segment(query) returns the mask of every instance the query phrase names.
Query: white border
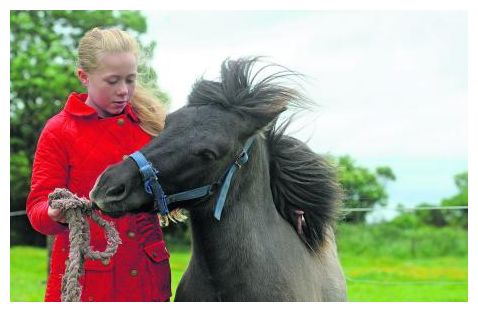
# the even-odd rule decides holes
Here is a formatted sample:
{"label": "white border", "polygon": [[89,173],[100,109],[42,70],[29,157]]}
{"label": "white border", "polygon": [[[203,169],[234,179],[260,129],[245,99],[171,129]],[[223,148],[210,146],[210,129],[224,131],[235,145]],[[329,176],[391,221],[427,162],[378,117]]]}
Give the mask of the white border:
{"label": "white border", "polygon": [[[355,1],[337,1],[277,0],[270,3],[253,0],[235,1],[231,3],[215,0],[191,1],[177,0],[158,3],[148,0],[125,1],[127,0],[107,1],[88,0],[65,2],[59,2],[55,0],[40,1],[28,0],[30,1],[16,0],[2,3],[0,19],[0,28],[2,44],[1,54],[3,74],[1,80],[2,112],[0,125],[1,141],[0,167],[2,185],[1,189],[5,214],[3,220],[7,220],[1,227],[0,249],[2,254],[0,266],[0,301],[1,309],[8,308],[44,309],[49,311],[66,307],[56,304],[10,303],[9,288],[9,236],[9,218],[6,214],[8,204],[6,203],[9,192],[9,180],[6,174],[9,169],[9,142],[7,138],[9,134],[9,111],[7,103],[9,103],[9,84],[5,72],[9,67],[9,54],[6,48],[9,37],[9,10],[54,9],[85,9],[176,10],[320,10],[467,10],[469,23],[469,42],[468,59],[469,69],[468,128],[469,190],[478,190],[477,171],[477,157],[476,122],[478,98],[477,91],[478,81],[477,77],[478,35],[478,15],[473,1],[459,0],[428,0],[406,1],[402,0],[384,1],[375,0]],[[447,309],[468,310],[477,303],[477,242],[477,233],[476,192],[470,191],[469,199],[469,303],[370,303],[322,304],[320,309],[348,309],[358,311],[409,310],[422,309]],[[209,310],[221,309],[234,309],[239,306],[235,304],[195,304],[168,304],[167,309],[193,310],[205,308]],[[80,304],[71,304],[68,309],[80,309]],[[293,307],[282,304],[286,309],[295,308],[319,308],[317,307]],[[133,307],[150,308],[151,306],[140,306],[148,303],[138,303]],[[119,308],[132,308],[116,303],[107,306],[115,305]],[[259,309],[269,308],[270,304],[260,304]],[[240,309],[253,307],[247,303]],[[280,306],[274,305],[274,310]],[[161,306],[156,308],[161,309],[166,306]]]}
{"label": "white border", "polygon": [[477,282],[478,272],[477,268],[478,258],[477,252],[478,248],[477,241],[478,234],[477,229],[477,222],[478,214],[476,210],[478,208],[477,201],[478,179],[477,172],[478,162],[477,135],[478,97],[478,37],[477,33],[478,27],[478,10],[475,8],[469,12],[468,19],[468,112],[468,170],[469,174],[468,179],[469,183],[468,187],[469,193],[468,205],[469,209],[468,253],[468,267],[469,285],[468,289],[469,297],[469,303],[478,304],[478,298],[477,294],[478,288]]}

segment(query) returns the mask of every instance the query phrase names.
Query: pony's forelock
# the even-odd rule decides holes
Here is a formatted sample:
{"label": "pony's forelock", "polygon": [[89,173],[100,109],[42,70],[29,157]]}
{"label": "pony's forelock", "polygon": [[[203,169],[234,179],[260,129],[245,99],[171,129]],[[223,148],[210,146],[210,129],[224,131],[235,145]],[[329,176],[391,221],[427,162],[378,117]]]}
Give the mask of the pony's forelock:
{"label": "pony's forelock", "polygon": [[221,65],[221,78],[219,82],[201,78],[194,85],[188,99],[188,106],[218,105],[228,110],[234,111],[254,119],[260,127],[264,127],[285,110],[292,107],[305,107],[310,101],[299,92],[287,84],[295,84],[295,78],[300,78],[300,74],[279,65],[270,63],[259,67],[259,62],[263,59],[260,57],[254,57],[235,60],[226,59]]}

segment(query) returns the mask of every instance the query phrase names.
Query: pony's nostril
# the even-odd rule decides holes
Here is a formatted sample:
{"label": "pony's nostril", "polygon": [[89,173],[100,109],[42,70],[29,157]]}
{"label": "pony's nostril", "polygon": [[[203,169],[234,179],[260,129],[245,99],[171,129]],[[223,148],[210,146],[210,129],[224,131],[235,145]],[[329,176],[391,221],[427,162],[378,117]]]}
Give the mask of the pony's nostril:
{"label": "pony's nostril", "polygon": [[125,184],[121,184],[117,186],[115,186],[107,190],[106,195],[108,197],[115,197],[115,198],[119,197],[125,193],[126,188]]}

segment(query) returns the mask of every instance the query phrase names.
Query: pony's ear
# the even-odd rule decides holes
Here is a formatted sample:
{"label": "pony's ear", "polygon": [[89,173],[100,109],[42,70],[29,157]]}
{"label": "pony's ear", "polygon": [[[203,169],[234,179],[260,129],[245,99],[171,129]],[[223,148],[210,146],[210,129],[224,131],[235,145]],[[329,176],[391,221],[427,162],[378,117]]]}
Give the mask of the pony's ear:
{"label": "pony's ear", "polygon": [[277,119],[279,115],[287,109],[286,105],[275,105],[272,110],[271,107],[269,107],[263,109],[259,109],[260,107],[249,114],[252,118],[253,125],[251,126],[257,130],[264,128]]}

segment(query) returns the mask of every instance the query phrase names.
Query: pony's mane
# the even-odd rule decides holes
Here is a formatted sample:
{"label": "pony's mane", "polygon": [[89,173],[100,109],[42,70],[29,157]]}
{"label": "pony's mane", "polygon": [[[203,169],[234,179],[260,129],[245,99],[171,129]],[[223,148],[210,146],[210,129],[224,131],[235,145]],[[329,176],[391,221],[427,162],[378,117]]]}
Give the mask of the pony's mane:
{"label": "pony's mane", "polygon": [[295,227],[297,222],[296,210],[303,210],[305,222],[301,237],[308,247],[317,251],[327,240],[329,231],[335,229],[335,224],[338,217],[342,194],[341,188],[337,178],[336,171],[327,160],[310,150],[307,145],[299,140],[283,134],[289,123],[285,123],[278,127],[274,126],[266,135],[270,157],[270,183],[274,202],[279,213],[290,223]]}
{"label": "pony's mane", "polygon": [[[276,126],[278,115],[289,107],[304,109],[310,102],[300,92],[276,81],[300,76],[299,74],[277,64],[271,64],[264,66],[254,73],[252,68],[260,59],[259,57],[224,61],[221,67],[221,82],[212,81],[201,78],[194,85],[188,100],[188,106],[217,105],[225,109],[235,111],[252,119],[263,125],[265,135],[270,157],[270,165],[271,187],[274,202],[279,213],[295,228],[296,222],[295,209],[304,211],[305,224],[301,237],[308,247],[313,250],[318,250],[322,243],[326,241],[329,230],[334,228],[342,193],[336,178],[335,171],[326,160],[313,152],[303,142],[283,134],[291,119],[287,119],[280,126]],[[281,69],[257,82],[256,80],[263,71],[275,67]]]}

